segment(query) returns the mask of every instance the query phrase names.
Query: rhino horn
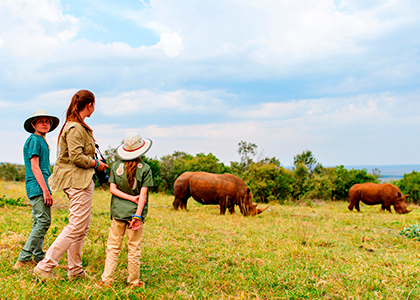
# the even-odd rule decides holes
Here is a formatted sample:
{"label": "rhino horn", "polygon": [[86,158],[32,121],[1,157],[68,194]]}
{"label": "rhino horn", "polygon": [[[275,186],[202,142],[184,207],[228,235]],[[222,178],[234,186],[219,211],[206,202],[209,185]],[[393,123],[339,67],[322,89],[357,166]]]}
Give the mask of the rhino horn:
{"label": "rhino horn", "polygon": [[410,210],[406,209],[405,208],[403,213],[405,214],[408,213],[412,211],[412,209]]}
{"label": "rhino horn", "polygon": [[265,211],[270,205],[269,205],[263,209],[257,209],[257,214],[259,214]]}
{"label": "rhino horn", "polygon": [[399,209],[396,209],[396,212],[400,214],[406,214],[412,211],[413,210],[409,210],[405,207],[403,207]]}

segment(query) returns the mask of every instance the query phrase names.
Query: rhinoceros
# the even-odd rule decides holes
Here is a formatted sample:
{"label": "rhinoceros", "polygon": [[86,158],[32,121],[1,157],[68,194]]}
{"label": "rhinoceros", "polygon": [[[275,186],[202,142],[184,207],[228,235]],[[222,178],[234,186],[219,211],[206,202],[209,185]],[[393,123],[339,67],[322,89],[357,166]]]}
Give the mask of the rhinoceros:
{"label": "rhinoceros", "polygon": [[412,210],[407,210],[405,200],[409,195],[403,195],[398,187],[388,183],[379,184],[373,183],[367,182],[369,183],[356,184],[351,187],[349,191],[349,199],[350,203],[348,207],[352,211],[354,206],[358,212],[360,211],[359,200],[368,205],[373,205],[382,204],[382,210],[387,210],[391,213],[391,205],[393,205],[396,212],[400,214],[404,214],[409,212]]}
{"label": "rhinoceros", "polygon": [[239,206],[241,213],[245,216],[259,214],[269,207],[268,206],[264,209],[257,209],[257,205],[252,204],[252,194],[250,190],[241,179],[231,174],[215,174],[204,172],[186,172],[177,178],[174,184],[174,194],[175,198],[173,204],[175,210],[182,209],[186,209],[188,200],[191,196],[198,202],[205,205],[216,204],[220,204],[220,214],[225,214],[227,207],[231,214],[235,212],[235,205]]}

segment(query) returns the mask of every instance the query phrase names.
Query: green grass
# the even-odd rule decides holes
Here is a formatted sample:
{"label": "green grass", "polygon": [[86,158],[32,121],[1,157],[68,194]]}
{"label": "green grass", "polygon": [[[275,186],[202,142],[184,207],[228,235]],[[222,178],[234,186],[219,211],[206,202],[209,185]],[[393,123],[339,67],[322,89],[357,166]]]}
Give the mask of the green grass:
{"label": "green grass", "polygon": [[[153,194],[150,198],[150,208],[143,239],[141,265],[141,279],[147,283],[144,290],[131,290],[126,286],[127,270],[127,248],[123,248],[115,276],[115,283],[112,289],[106,290],[96,288],[92,282],[67,282],[65,268],[55,268],[59,280],[42,284],[32,277],[30,270],[12,271],[12,267],[29,234],[31,227],[31,207],[20,207],[6,204],[0,211],[0,299],[229,299],[420,299],[419,241],[398,234],[403,228],[418,223],[420,211],[416,206],[411,214],[401,215],[381,211],[379,206],[369,207],[361,203],[361,213],[348,211],[346,202],[318,202],[310,206],[294,204],[286,205],[271,204],[270,208],[261,215],[245,218],[240,214],[220,216],[218,206],[203,206],[189,199],[188,211],[174,211],[171,206],[173,197],[164,195]],[[83,259],[86,271],[99,281],[104,265],[107,236],[110,224],[109,208],[110,194],[98,188],[94,195],[94,203],[92,211],[92,225],[85,242]],[[44,248],[48,248],[67,223],[67,200],[63,193],[58,193],[53,195],[55,200],[52,225],[46,237]],[[0,182],[1,193],[12,198],[25,197],[24,184]],[[66,256],[60,264],[66,266]]]}

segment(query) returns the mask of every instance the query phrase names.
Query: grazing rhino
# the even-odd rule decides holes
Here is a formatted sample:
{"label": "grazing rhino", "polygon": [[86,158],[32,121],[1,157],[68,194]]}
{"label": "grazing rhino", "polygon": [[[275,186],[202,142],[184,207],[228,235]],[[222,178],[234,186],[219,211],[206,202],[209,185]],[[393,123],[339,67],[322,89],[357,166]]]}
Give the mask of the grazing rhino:
{"label": "grazing rhino", "polygon": [[234,206],[238,205],[242,214],[245,216],[258,214],[264,211],[268,206],[262,210],[252,203],[252,195],[250,190],[241,179],[231,174],[215,174],[204,172],[186,172],[177,178],[174,184],[174,194],[175,198],[173,204],[175,210],[182,209],[186,209],[188,198],[192,197],[198,202],[205,205],[216,204],[220,204],[220,214],[225,214],[227,207],[230,213],[234,213]]}
{"label": "grazing rhino", "polygon": [[382,210],[386,209],[391,213],[391,205],[393,205],[396,212],[400,214],[404,214],[412,211],[406,209],[405,199],[409,196],[407,195],[403,195],[398,187],[388,183],[380,184],[373,183],[367,182],[369,183],[356,184],[351,187],[349,191],[349,199],[350,203],[348,207],[352,211],[354,206],[360,212],[359,204],[359,200],[368,205],[382,204]]}

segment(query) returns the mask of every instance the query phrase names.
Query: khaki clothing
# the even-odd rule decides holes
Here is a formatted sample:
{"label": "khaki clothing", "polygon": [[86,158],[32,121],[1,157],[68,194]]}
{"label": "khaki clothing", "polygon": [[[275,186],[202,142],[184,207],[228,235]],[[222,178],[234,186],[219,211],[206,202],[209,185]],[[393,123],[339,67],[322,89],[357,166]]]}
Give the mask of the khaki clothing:
{"label": "khaki clothing", "polygon": [[91,167],[95,151],[94,139],[92,133],[80,124],[76,122],[67,122],[60,136],[57,159],[51,176],[48,181],[50,186],[53,191],[60,191],[71,187],[77,189],[85,189],[90,185],[93,176],[95,172],[93,167]]}
{"label": "khaki clothing", "polygon": [[127,281],[130,284],[137,284],[139,281],[140,266],[141,248],[140,248],[143,232],[144,225],[142,221],[139,230],[134,231],[128,228],[129,222],[113,219],[112,221],[107,243],[105,268],[101,278],[102,282],[109,283],[113,281],[113,277],[117,264],[119,254],[121,250],[125,233],[127,235],[128,257],[128,273],[129,273]]}
{"label": "khaki clothing", "polygon": [[69,223],[63,230],[50,247],[47,252],[44,259],[38,263],[37,267],[47,272],[51,272],[58,264],[61,258],[67,251],[68,257],[68,275],[75,275],[83,272],[82,259],[82,249],[85,237],[89,229],[91,221],[91,209],[94,187],[94,183],[91,179],[89,186],[85,189],[68,188],[64,190],[70,200],[69,215]]}
{"label": "khaki clothing", "polygon": [[[135,176],[135,180],[134,187],[130,187],[126,174],[125,163],[119,159],[112,165],[109,182],[116,184],[118,189],[127,194],[135,196],[140,194],[140,189],[143,187],[153,187],[153,182],[152,173],[150,167],[146,163],[139,161]],[[133,202],[120,198],[112,194],[111,203],[111,219],[116,219],[120,220],[131,221],[131,216],[136,213],[138,205]],[[147,200],[141,214],[143,220],[146,218],[148,210],[148,193],[147,196]]]}

